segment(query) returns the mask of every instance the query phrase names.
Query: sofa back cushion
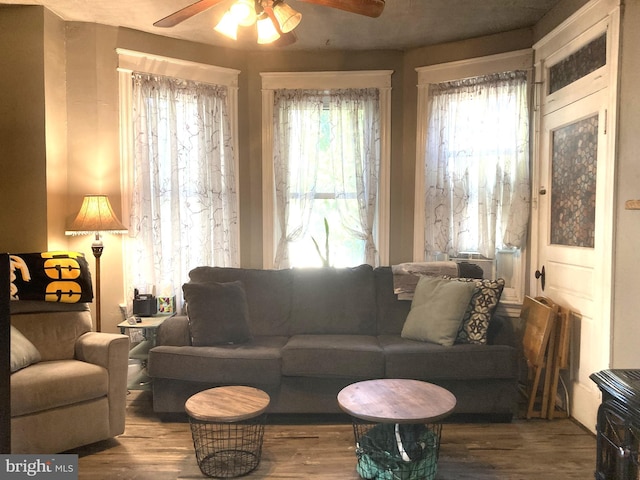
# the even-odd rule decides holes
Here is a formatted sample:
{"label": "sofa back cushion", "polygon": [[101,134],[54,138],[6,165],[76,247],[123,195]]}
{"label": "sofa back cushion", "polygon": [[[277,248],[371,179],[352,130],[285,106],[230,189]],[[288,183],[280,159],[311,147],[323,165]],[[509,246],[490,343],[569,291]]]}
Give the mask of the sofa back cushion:
{"label": "sofa back cushion", "polygon": [[367,264],[351,268],[325,268],[293,269],[293,287],[290,334],[375,334],[376,324],[376,312],[375,285],[372,267]]}
{"label": "sofa back cushion", "polygon": [[[34,345],[40,354],[42,361],[74,359],[76,339],[82,335],[92,330],[92,320],[88,304],[57,304],[50,302],[29,302],[17,301],[12,303],[11,323]],[[28,303],[34,304],[34,308],[26,309],[22,307]]]}
{"label": "sofa back cushion", "polygon": [[249,315],[250,331],[253,336],[268,335],[288,335],[291,305],[292,275],[291,270],[267,270],[221,267],[200,266],[190,271],[189,275],[191,282],[204,283],[214,282],[219,283],[241,281],[245,291]]}

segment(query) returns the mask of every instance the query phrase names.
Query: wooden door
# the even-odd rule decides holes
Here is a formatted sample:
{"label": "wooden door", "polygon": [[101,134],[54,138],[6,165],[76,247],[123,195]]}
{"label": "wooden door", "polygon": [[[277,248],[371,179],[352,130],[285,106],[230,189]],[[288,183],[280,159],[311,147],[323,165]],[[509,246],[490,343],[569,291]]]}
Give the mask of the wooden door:
{"label": "wooden door", "polygon": [[545,296],[573,312],[570,368],[565,380],[569,387],[571,415],[593,431],[600,398],[597,388],[589,378],[592,373],[610,367],[610,357],[612,290],[612,274],[614,209],[615,137],[618,25],[619,13],[612,1],[602,0],[585,6],[573,19],[536,46],[536,63],[537,99],[535,122],[534,163],[536,173],[534,177],[533,220],[530,290],[534,295]]}

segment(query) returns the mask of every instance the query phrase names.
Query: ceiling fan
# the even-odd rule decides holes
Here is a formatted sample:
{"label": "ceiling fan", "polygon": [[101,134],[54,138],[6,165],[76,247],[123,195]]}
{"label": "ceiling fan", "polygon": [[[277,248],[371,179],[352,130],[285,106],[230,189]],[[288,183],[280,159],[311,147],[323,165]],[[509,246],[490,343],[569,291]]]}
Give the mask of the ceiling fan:
{"label": "ceiling fan", "polygon": [[[277,40],[280,45],[292,44],[296,38],[293,30],[299,23],[302,15],[286,4],[284,0],[236,0],[213,29],[235,40],[238,26],[250,26],[256,23],[258,31],[258,43],[271,43]],[[385,5],[385,0],[299,0],[305,2],[324,6],[375,18],[381,15]],[[175,12],[155,22],[154,26],[167,28],[172,27],[214,6],[228,0],[200,0]]]}

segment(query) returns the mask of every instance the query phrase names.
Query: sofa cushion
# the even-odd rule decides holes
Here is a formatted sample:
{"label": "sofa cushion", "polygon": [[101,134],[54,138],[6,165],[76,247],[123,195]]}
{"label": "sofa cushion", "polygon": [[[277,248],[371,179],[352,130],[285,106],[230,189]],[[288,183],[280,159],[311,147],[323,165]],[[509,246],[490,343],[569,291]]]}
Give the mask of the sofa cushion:
{"label": "sofa cushion", "polygon": [[223,344],[237,344],[247,342],[250,338],[247,301],[244,289],[240,281],[225,283],[188,283],[183,285],[183,290],[187,307],[187,311],[192,342],[193,346],[207,346]]}
{"label": "sofa cushion", "polygon": [[377,337],[385,356],[385,374],[387,378],[409,378],[428,381],[441,379],[456,380],[467,380],[513,378],[518,378],[518,369],[517,352],[515,348],[505,345],[456,344],[450,347],[446,347],[434,343],[417,341],[403,338],[396,335],[386,335]]}
{"label": "sofa cushion", "polygon": [[10,328],[10,371],[13,373],[32,364],[39,362],[41,360],[41,356],[39,352],[36,348],[18,329],[11,325]]}
{"label": "sofa cushion", "polygon": [[282,350],[282,374],[286,376],[315,377],[379,378],[384,376],[384,359],[382,350],[375,336],[359,335],[294,335],[287,343]]}
{"label": "sofa cushion", "polygon": [[157,346],[150,350],[147,369],[150,376],[171,379],[214,384],[278,384],[281,376],[281,350],[289,338],[282,336],[255,336],[249,341],[242,344],[199,347],[187,346]]}
{"label": "sofa cushion", "polygon": [[402,330],[401,336],[408,339],[418,340],[436,343],[446,346],[453,345],[467,307],[476,288],[474,283],[453,281],[445,278],[422,276],[416,288],[410,311]]}
{"label": "sofa cushion", "polygon": [[352,268],[323,268],[293,269],[293,287],[290,334],[375,334],[376,319],[375,286],[372,267],[367,264]]}
{"label": "sofa cushion", "polygon": [[201,266],[190,271],[189,276],[192,282],[204,283],[215,282],[222,283],[236,281],[242,281],[246,293],[249,315],[251,334],[256,335],[288,335],[291,305],[292,283],[292,273],[291,269],[279,270],[270,270]]}
{"label": "sofa cushion", "polygon": [[27,368],[20,370],[11,375],[11,412],[13,417],[79,403],[102,397],[106,397],[109,386],[109,376],[106,369],[97,365],[76,360],[43,361]]}
{"label": "sofa cushion", "polygon": [[486,344],[489,325],[500,298],[505,285],[504,279],[500,278],[495,280],[481,279],[462,278],[457,281],[473,282],[476,286],[476,290],[471,299],[466,311],[460,328],[457,335],[456,342],[463,343]]}

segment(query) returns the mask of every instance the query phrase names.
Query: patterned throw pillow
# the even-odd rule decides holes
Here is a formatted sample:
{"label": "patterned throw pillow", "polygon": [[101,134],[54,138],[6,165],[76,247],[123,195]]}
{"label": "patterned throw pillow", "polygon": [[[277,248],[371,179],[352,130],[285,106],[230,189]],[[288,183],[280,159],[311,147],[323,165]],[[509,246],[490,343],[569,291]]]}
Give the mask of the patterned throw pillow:
{"label": "patterned throw pillow", "polygon": [[456,339],[456,343],[481,344],[487,344],[487,334],[490,321],[500,299],[505,283],[504,279],[500,278],[495,280],[463,278],[459,278],[458,281],[471,282],[475,282],[476,286],[476,291],[469,303]]}

